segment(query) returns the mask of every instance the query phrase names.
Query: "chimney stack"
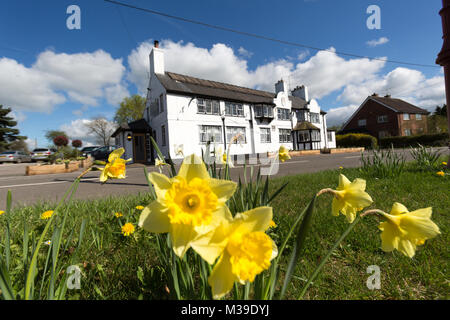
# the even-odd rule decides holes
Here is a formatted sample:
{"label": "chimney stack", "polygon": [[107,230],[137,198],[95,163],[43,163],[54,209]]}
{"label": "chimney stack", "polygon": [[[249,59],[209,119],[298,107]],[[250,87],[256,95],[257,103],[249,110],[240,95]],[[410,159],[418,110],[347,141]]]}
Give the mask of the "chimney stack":
{"label": "chimney stack", "polygon": [[156,74],[164,74],[165,72],[164,59],[164,54],[163,50],[159,48],[159,41],[155,40],[154,42],[154,46],[152,49],[149,57],[150,61],[150,73],[151,75]]}
{"label": "chimney stack", "polygon": [[292,94],[293,96],[301,98],[307,102],[309,101],[309,96],[307,87],[303,85],[299,86],[298,86],[292,90]]}
{"label": "chimney stack", "polygon": [[283,79],[279,80],[275,85],[275,93],[278,94],[280,92],[286,92],[287,94],[287,86]]}

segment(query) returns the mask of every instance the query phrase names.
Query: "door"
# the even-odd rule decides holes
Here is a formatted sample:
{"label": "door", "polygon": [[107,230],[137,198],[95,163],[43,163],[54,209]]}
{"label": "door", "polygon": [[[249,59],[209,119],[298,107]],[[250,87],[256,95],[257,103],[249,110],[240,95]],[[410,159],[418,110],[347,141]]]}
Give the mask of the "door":
{"label": "door", "polygon": [[145,134],[134,134],[133,137],[133,154],[134,162],[142,163],[146,162],[146,157]]}

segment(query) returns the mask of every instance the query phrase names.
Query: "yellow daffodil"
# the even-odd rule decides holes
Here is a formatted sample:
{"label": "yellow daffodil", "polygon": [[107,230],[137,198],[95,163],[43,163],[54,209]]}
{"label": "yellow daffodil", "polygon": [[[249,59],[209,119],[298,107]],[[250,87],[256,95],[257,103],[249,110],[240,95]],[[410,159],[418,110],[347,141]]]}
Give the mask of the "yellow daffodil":
{"label": "yellow daffodil", "polygon": [[191,246],[195,248],[198,238],[214,229],[225,219],[230,219],[231,215],[224,204],[233,194],[236,188],[236,183],[231,181],[215,179],[210,177],[203,161],[197,155],[190,155],[185,158],[176,177],[170,178],[162,174],[154,172],[149,174],[149,179],[154,186],[157,199],[144,209],[139,220],[139,226],[150,232],[161,233],[169,233],[171,238],[174,251],[179,257],[183,257],[185,253]]}
{"label": "yellow daffodil", "polygon": [[130,236],[133,232],[134,234],[135,229],[134,225],[130,223],[127,223],[122,226],[121,231],[124,236]]}
{"label": "yellow daffodil", "polygon": [[123,216],[123,213],[119,212],[116,212],[115,215],[118,219],[119,218]]}
{"label": "yellow daffodil", "polygon": [[271,226],[272,218],[272,208],[268,207],[260,207],[237,215],[232,219],[227,219],[218,227],[210,233],[205,235],[199,242],[198,246],[194,248],[208,263],[213,264],[216,259],[220,257],[214,267],[208,280],[209,285],[211,286],[214,299],[218,299],[222,297],[230,291],[235,281],[245,284],[246,281],[253,282],[256,275],[269,268],[272,259],[276,257],[278,253],[275,242],[264,232]]}
{"label": "yellow daffodil", "polygon": [[399,203],[394,203],[391,210],[390,214],[382,214],[387,220],[379,225],[379,229],[382,230],[381,236],[382,244],[382,250],[386,252],[392,251],[396,249],[405,255],[411,258],[414,256],[417,245],[423,245],[426,240],[434,237],[440,233],[439,228],[431,219],[432,209],[431,207],[420,209],[410,212],[408,210],[405,206]]}
{"label": "yellow daffodil", "polygon": [[443,166],[447,166],[447,162],[443,162],[441,163]]}
{"label": "yellow daffodil", "polygon": [[438,176],[443,176],[441,177],[445,176],[445,172],[441,171],[440,171],[436,173]]}
{"label": "yellow daffodil", "polygon": [[280,146],[278,154],[279,154],[279,159],[282,163],[283,162],[286,160],[292,159],[291,158],[289,154],[289,149],[282,145],[283,146]]}
{"label": "yellow daffodil", "polygon": [[52,210],[48,210],[41,214],[41,219],[45,220],[51,218],[52,214],[53,216],[54,211]]}
{"label": "yellow daffodil", "polygon": [[341,166],[339,166],[339,169],[342,170],[344,168]]}
{"label": "yellow daffodil", "polygon": [[183,149],[183,144],[179,144],[181,145],[174,145],[175,156],[176,155],[184,156]]}
{"label": "yellow daffodil", "polygon": [[3,215],[5,212],[6,211],[0,210],[0,215]]}
{"label": "yellow daffodil", "polygon": [[120,158],[124,152],[124,148],[119,148],[110,153],[108,158],[108,162],[103,169],[100,176],[100,181],[105,182],[109,179],[124,179],[126,170],[126,162],[132,161],[131,159],[125,160]]}
{"label": "yellow daffodil", "polygon": [[222,147],[219,147],[216,151],[216,156],[219,160],[220,159],[221,164],[225,166],[228,162],[228,167],[233,168],[233,163],[229,158],[228,160],[227,153],[225,152],[223,152]]}
{"label": "yellow daffodil", "polygon": [[135,207],[137,210],[144,210],[145,207],[140,205],[139,205]]}
{"label": "yellow daffodil", "polygon": [[168,164],[158,158],[156,159],[155,160],[155,166],[159,168],[165,165],[166,165]]}
{"label": "yellow daffodil", "polygon": [[334,192],[335,197],[333,198],[332,205],[332,215],[338,216],[340,212],[346,216],[348,222],[351,223],[355,218],[357,212],[363,210],[363,208],[369,206],[373,202],[371,196],[365,192],[366,185],[366,181],[358,178],[351,182],[341,173],[339,176],[339,184],[337,188]]}

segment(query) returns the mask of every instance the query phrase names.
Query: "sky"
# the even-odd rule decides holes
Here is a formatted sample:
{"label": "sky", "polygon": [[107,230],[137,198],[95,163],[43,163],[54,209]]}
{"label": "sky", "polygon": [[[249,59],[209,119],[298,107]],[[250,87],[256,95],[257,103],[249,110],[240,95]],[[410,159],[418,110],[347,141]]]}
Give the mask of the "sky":
{"label": "sky", "polygon": [[[81,139],[86,147],[96,142],[85,126],[93,117],[102,116],[111,121],[123,98],[135,94],[145,95],[148,82],[149,64],[148,56],[155,40],[160,40],[160,47],[164,49],[166,70],[174,72],[273,92],[275,83],[282,78],[292,89],[299,85],[307,85],[310,94],[328,114],[328,126],[342,124],[369,95],[375,92],[381,95],[389,94],[431,111],[446,102],[443,69],[434,63],[442,45],[441,0],[369,0],[286,0],[272,1],[250,0],[202,0],[180,1],[117,0],[131,5],[223,27],[325,50],[321,51],[256,38],[180,21],[99,0],[2,0],[0,4],[0,104],[11,108],[21,134],[27,136],[30,148],[47,146],[50,142],[45,139],[45,130],[65,130],[71,139]],[[71,4],[80,7],[80,29],[69,29],[66,21],[73,22],[73,11],[66,12]],[[379,26],[369,29],[367,21],[374,23],[373,11],[366,12],[371,4],[379,7]],[[383,59],[430,66],[407,65],[371,59],[362,57]],[[340,53],[349,53],[357,56],[347,56]]]}

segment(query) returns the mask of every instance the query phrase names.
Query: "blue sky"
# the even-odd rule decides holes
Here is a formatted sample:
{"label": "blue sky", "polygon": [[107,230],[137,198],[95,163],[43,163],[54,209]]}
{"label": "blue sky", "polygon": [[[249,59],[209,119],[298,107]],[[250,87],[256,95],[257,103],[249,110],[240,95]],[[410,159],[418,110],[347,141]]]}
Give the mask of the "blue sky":
{"label": "blue sky", "polygon": [[[5,0],[0,3],[0,103],[12,108],[22,134],[37,140],[39,146],[47,145],[44,135],[47,129],[66,129],[72,138],[80,138],[87,142],[93,142],[81,125],[93,117],[101,114],[111,120],[120,100],[128,94],[143,93],[146,81],[148,52],[154,39],[162,40],[162,48],[166,50],[166,67],[171,71],[273,91],[273,85],[281,76],[292,85],[307,84],[312,97],[317,99],[322,108],[329,113],[329,124],[341,123],[348,117],[367,95],[375,91],[403,98],[422,107],[433,110],[435,105],[444,103],[445,94],[442,68],[409,66],[344,56],[281,44],[182,22],[114,5],[101,0],[69,1],[57,1]],[[352,0],[242,1],[227,0],[165,1],[122,0],[130,4],[195,20],[279,39],[363,56],[382,57],[393,60],[432,65],[442,45],[442,28],[439,13],[441,0],[422,1],[413,0],[379,1]],[[81,30],[70,30],[66,27],[67,7],[74,4],[81,8]],[[368,5],[378,5],[381,10],[381,30],[369,30],[366,25]],[[367,41],[379,41],[379,45],[371,46]],[[203,63],[194,62],[196,57],[202,57]]]}

